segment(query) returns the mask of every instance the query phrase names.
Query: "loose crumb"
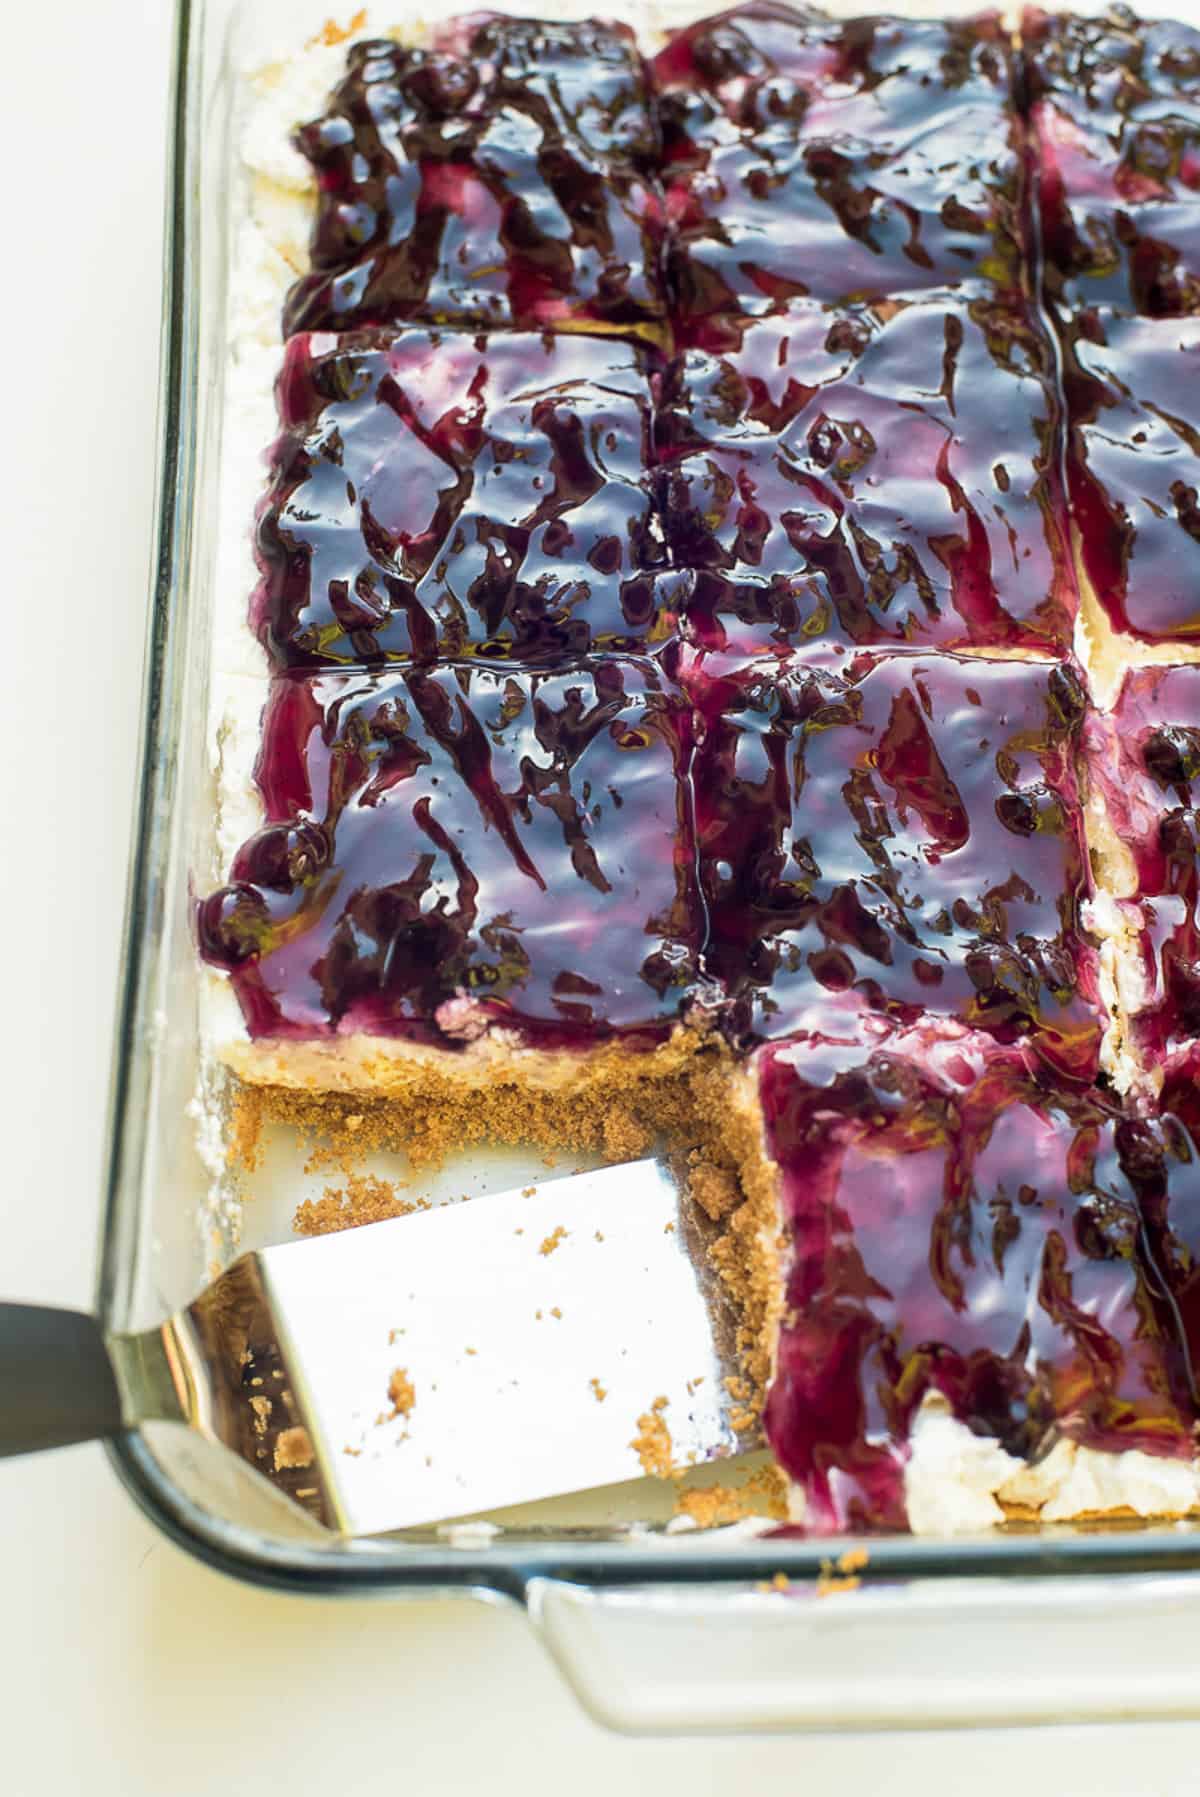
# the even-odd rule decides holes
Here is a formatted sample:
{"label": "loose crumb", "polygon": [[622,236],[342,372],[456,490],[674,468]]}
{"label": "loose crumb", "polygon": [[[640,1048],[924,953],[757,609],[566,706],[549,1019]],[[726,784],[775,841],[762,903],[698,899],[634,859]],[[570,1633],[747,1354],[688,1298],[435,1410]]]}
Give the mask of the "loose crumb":
{"label": "loose crumb", "polygon": [[273,1406],[271,1400],[264,1396],[255,1396],[250,1398],[250,1404],[253,1414],[253,1425],[255,1434],[260,1437],[266,1434]]}
{"label": "loose crumb", "polygon": [[327,1187],[319,1200],[306,1199],[296,1210],[292,1225],[297,1233],[308,1236],[318,1236],[410,1214],[419,1209],[428,1208],[427,1202],[399,1198],[394,1182],[370,1175],[351,1174],[344,1187]]}
{"label": "loose crumb", "polygon": [[717,1484],[708,1487],[681,1492],[676,1498],[675,1507],[676,1513],[688,1516],[701,1528],[721,1526],[734,1522],[754,1513],[743,1489]]}
{"label": "loose crumb", "polygon": [[274,1471],[279,1472],[287,1469],[307,1467],[313,1463],[314,1454],[308,1431],[302,1426],[295,1426],[281,1431],[277,1437],[274,1452]]}
{"label": "loose crumb", "polygon": [[854,1591],[861,1586],[862,1580],[859,1575],[869,1562],[869,1555],[866,1549],[850,1549],[841,1554],[835,1563],[824,1559],[815,1587],[817,1596],[822,1597]]}
{"label": "loose crumb", "polygon": [[858,1576],[844,1577],[836,1575],[826,1561],[822,1566],[815,1585],[815,1594],[822,1598],[843,1593],[851,1592],[859,1588],[862,1582]]}
{"label": "loose crumb", "polygon": [[393,1407],[389,1420],[396,1416],[409,1416],[415,1404],[415,1389],[405,1368],[396,1368],[391,1375],[388,1386],[388,1397]]}
{"label": "loose crumb", "polygon": [[320,29],[307,42],[305,47],[311,49],[319,46],[334,47],[346,41],[364,28],[368,13],[364,8],[357,11],[345,26],[341,26],[333,19],[327,19]]}
{"label": "loose crumb", "polygon": [[553,1253],[562,1241],[566,1239],[568,1232],[564,1226],[559,1225],[541,1241],[539,1252],[542,1256],[548,1256]]}
{"label": "loose crumb", "polygon": [[643,1472],[649,1476],[668,1478],[673,1470],[673,1444],[671,1434],[663,1413],[668,1408],[669,1399],[661,1394],[637,1420],[638,1432],[629,1444],[637,1453]]}
{"label": "loose crumb", "polygon": [[758,1469],[747,1479],[745,1489],[755,1500],[760,1512],[773,1519],[783,1521],[789,1516],[787,1478],[776,1464],[769,1464]]}
{"label": "loose crumb", "polygon": [[765,1594],[783,1594],[788,1592],[790,1588],[786,1575],[781,1572],[777,1572],[770,1581],[759,1582],[756,1587],[759,1592]]}
{"label": "loose crumb", "polygon": [[556,1306],[551,1308],[550,1315],[556,1319],[561,1320],[563,1313],[560,1307]]}
{"label": "loose crumb", "polygon": [[589,1384],[593,1392],[597,1402],[603,1402],[608,1395],[607,1389],[597,1377],[593,1377],[589,1380]]}

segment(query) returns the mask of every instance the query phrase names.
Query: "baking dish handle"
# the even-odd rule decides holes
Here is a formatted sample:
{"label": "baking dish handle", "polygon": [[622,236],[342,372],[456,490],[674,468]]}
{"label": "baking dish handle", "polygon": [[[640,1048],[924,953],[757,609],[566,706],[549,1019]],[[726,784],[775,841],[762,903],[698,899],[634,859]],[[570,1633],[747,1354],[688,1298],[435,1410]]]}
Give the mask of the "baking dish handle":
{"label": "baking dish handle", "polygon": [[1046,1577],[1021,1585],[998,1579],[901,1581],[852,1589],[848,1581],[825,1596],[815,1583],[763,1588],[680,1584],[600,1589],[549,1578],[532,1578],[524,1591],[528,1610],[541,1638],[585,1709],[601,1724],[629,1733],[801,1730],[924,1729],[1200,1717],[1200,1573],[1117,1578]]}
{"label": "baking dish handle", "polygon": [[0,1305],[0,1458],[115,1435],[124,1427],[117,1383],[99,1323],[92,1316],[70,1310],[5,1302]]}

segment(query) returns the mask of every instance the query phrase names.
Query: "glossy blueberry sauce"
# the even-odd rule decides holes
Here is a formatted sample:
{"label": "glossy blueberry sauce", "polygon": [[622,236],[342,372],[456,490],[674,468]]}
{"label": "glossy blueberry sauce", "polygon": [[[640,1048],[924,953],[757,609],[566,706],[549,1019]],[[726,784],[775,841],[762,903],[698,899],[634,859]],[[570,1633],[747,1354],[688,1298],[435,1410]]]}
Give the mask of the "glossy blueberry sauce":
{"label": "glossy blueberry sauce", "polygon": [[1125,316],[1100,307],[1074,313],[1066,327],[1066,391],[1071,423],[1067,479],[1087,577],[1115,628],[1151,640],[1200,637],[1200,318],[1153,319]]}
{"label": "glossy blueberry sauce", "polygon": [[1136,1178],[1148,1244],[1155,1263],[1161,1287],[1167,1292],[1177,1320],[1177,1331],[1185,1343],[1194,1404],[1200,1401],[1200,1049],[1195,1044],[1167,1060],[1157,1120],[1124,1121],[1118,1135],[1125,1164]]}
{"label": "glossy blueberry sauce", "polygon": [[1027,11],[1023,23],[1025,77],[1037,150],[1037,182],[1050,297],[1061,306],[1109,305],[1154,317],[1200,312],[1200,32],[1175,22],[1141,22],[1116,7],[1099,19]]}
{"label": "glossy blueberry sauce", "polygon": [[1141,905],[1144,1001],[1136,1021],[1142,1049],[1153,1061],[1200,1036],[1200,665],[1169,668],[1142,667],[1127,672],[1114,711],[1089,716],[1085,736],[1089,782],[1102,796],[1111,824],[1132,855],[1136,883],[1130,896]]}
{"label": "glossy blueberry sauce", "polygon": [[1200,364],[1200,83],[1200,32],[1176,23],[1144,23],[1123,7],[1097,19],[1026,14],[1023,87],[1031,108],[1033,188],[1044,254],[1043,287],[1063,337],[1065,390],[1069,420],[1068,485],[1086,575],[1114,628],[1152,641],[1200,635],[1200,450],[1194,396]]}
{"label": "glossy blueberry sauce", "polygon": [[691,714],[651,661],[609,658],[559,673],[506,672],[471,664],[386,676],[277,677],[266,716],[258,773],[267,822],[235,858],[231,883],[205,900],[198,917],[202,947],[211,960],[230,969],[252,1035],[301,1036],[356,1030],[462,1046],[490,1024],[512,1023],[526,1040],[546,1047],[579,1046],[621,1033],[652,1045],[698,989],[702,918],[683,777],[690,746]]}
{"label": "glossy blueberry sauce", "polygon": [[1078,928],[1078,904],[1088,888],[1073,757],[1083,706],[1082,688],[1066,666],[938,655],[864,655],[851,662],[698,655],[684,659],[681,676],[698,707],[693,799],[709,931],[704,964],[732,996],[740,1030],[755,1039],[823,1029],[823,1018],[853,1005],[905,1026],[930,1015],[956,1019],[1003,1042],[1032,1041],[1041,1060],[1072,1080],[1095,1074],[1101,1017],[1095,994],[1094,956]]}
{"label": "glossy blueberry sauce", "polygon": [[432,50],[405,49],[386,39],[357,44],[325,115],[301,130],[296,141],[317,172],[320,204],[311,247],[311,271],[297,282],[287,301],[284,330],[343,329],[410,321],[467,325],[626,331],[657,338],[665,332],[666,304],[659,268],[663,207],[654,167],[660,140],[643,63],[627,26],[599,23],[553,24],[481,14],[450,22]]}
{"label": "glossy blueberry sauce", "polygon": [[654,572],[666,561],[650,497],[650,383],[642,350],[617,341],[498,332],[488,335],[412,328],[395,332],[300,335],[290,340],[278,391],[282,431],[258,528],[258,557],[264,578],[254,601],[255,624],[276,665],[298,668],[481,655],[490,659],[561,660],[596,647],[635,649],[666,634]]}
{"label": "glossy blueberry sauce", "polygon": [[748,321],[802,295],[828,302],[984,279],[1007,293],[1019,283],[1022,139],[1012,96],[1011,56],[997,14],[952,23],[874,18],[838,21],[766,1],[696,24],[674,37],[653,64],[661,85],[671,285],[677,335],[683,344],[725,349]]}
{"label": "glossy blueberry sauce", "polygon": [[972,1431],[1025,1458],[1038,1457],[1061,1436],[1094,1448],[1190,1456],[1195,1409],[1190,1357],[1199,1313],[1192,1257],[1200,1242],[1200,1192],[1195,1157],[1180,1159],[1179,1125],[1127,1124],[1097,1098],[1052,1087],[1034,1076],[1025,1057],[980,1038],[925,1029],[872,1048],[861,1040],[808,1040],[763,1052],[756,1062],[769,1146],[781,1170],[789,1262],[777,1373],[766,1407],[766,1431],[774,1454],[806,1495],[808,1529],[904,1527],[904,1470],[913,1418],[926,1395],[937,1393]]}
{"label": "glossy blueberry sauce", "polygon": [[664,378],[658,427],[664,529],[676,562],[698,571],[684,609],[686,635],[699,644],[745,651],[830,638],[850,643],[1069,647],[1077,601],[1066,536],[1058,462],[1062,420],[1052,384],[1050,344],[1025,309],[978,287],[916,294],[901,301],[835,308],[800,300],[751,329],[724,355],[695,349],[673,361]]}

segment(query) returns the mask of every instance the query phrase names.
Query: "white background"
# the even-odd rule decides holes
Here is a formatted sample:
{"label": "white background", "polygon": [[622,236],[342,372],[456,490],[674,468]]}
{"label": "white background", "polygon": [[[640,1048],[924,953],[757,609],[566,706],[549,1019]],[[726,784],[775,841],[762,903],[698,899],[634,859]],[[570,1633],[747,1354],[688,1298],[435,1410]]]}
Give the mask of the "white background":
{"label": "white background", "polygon": [[[87,1305],[92,1287],[109,1053],[133,782],[152,497],[168,0],[61,0],[51,9],[4,0],[0,81],[3,169],[0,197],[0,483],[3,555],[0,594],[0,963],[4,1002],[0,1098],[9,1156],[0,1196],[0,1295]],[[269,1596],[222,1581],[160,1539],[126,1501],[98,1448],[0,1465],[0,1786],[8,1797],[86,1789],[93,1797],[292,1791],[451,1793],[705,1793],[779,1780],[796,1793],[1170,1793],[1196,1790],[1200,1729],[1188,1727],[901,1739],[637,1742],[606,1736],[578,1713],[518,1615],[463,1602],[350,1604]]]}

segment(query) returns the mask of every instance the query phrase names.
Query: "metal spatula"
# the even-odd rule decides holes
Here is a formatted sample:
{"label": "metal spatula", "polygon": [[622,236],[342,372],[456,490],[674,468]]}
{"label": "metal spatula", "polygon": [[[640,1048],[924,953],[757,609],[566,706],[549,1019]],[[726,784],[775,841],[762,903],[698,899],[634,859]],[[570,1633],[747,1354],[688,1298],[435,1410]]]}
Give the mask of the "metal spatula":
{"label": "metal spatula", "polygon": [[0,1455],[111,1435],[150,1419],[183,1422],[237,1453],[332,1531],[361,1536],[628,1480],[661,1463],[686,1464],[754,1447],[724,1381],[734,1373],[731,1318],[706,1260],[706,1222],[685,1202],[664,1165],[646,1160],[244,1255],[184,1310],[145,1334],[104,1336],[94,1319],[69,1311],[0,1305]]}

